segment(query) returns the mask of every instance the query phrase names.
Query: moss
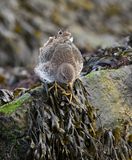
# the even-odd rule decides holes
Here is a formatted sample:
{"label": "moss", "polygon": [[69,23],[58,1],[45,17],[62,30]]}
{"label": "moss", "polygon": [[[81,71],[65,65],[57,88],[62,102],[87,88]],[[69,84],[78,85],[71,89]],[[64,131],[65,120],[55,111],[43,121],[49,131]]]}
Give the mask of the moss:
{"label": "moss", "polygon": [[88,78],[96,78],[97,75],[104,76],[102,75],[106,75],[106,70],[102,70],[98,71],[95,71],[91,72],[85,76]]}
{"label": "moss", "polygon": [[107,7],[106,8],[106,16],[110,17],[121,14],[122,13],[122,9],[120,5],[121,4],[113,4],[115,5],[112,4]]}
{"label": "moss", "polygon": [[2,106],[0,106],[0,113],[3,113],[7,115],[11,115],[12,113],[16,111],[16,109],[22,106],[23,104],[24,103],[30,100],[31,100],[31,95],[33,92],[37,92],[38,91],[42,92],[43,88],[42,86],[38,86],[34,88],[33,88],[18,98],[11,102]]}
{"label": "moss", "polygon": [[70,4],[67,6],[73,10],[77,10],[75,9],[81,8],[87,11],[93,10],[95,7],[93,2],[91,1],[83,0],[79,1],[81,0],[75,0],[74,2],[74,0],[71,2],[69,1],[68,3]]}
{"label": "moss", "polygon": [[8,115],[9,115],[14,112],[17,108],[22,107],[20,106],[30,98],[30,94],[29,93],[25,93],[24,95],[13,101],[0,107],[0,112],[4,113]]}

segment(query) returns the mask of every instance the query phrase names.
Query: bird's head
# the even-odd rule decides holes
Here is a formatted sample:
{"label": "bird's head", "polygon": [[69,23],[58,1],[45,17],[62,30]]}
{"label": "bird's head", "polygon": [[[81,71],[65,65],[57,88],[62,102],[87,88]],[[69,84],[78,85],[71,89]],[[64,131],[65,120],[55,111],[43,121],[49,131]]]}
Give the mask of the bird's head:
{"label": "bird's head", "polygon": [[57,76],[57,81],[62,83],[69,84],[69,83],[72,84],[73,84],[73,83],[75,80],[75,73],[74,69],[72,65],[68,63],[63,63],[63,65],[62,63],[58,69]]}
{"label": "bird's head", "polygon": [[57,35],[57,39],[58,38],[64,41],[68,41],[73,42],[73,38],[70,32],[66,31],[64,31],[60,30]]}

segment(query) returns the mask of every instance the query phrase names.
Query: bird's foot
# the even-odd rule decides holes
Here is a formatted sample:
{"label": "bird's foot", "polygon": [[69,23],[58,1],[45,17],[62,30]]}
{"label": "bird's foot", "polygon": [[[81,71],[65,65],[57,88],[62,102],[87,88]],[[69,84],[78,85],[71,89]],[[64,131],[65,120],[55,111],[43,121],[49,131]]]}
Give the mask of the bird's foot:
{"label": "bird's foot", "polygon": [[70,104],[71,102],[73,97],[73,93],[70,91],[68,92],[64,91],[62,92],[65,96],[69,97],[67,96],[71,97],[69,99]]}
{"label": "bird's foot", "polygon": [[58,88],[62,93],[62,94],[66,96],[67,98],[68,96],[69,103],[72,103],[72,100],[75,100],[77,103],[78,101],[73,92],[72,88],[70,84],[68,85],[69,87],[69,89],[67,90],[63,88],[56,82],[54,82],[54,84],[47,90],[50,91],[53,89],[54,89],[54,91],[57,95],[58,93]]}
{"label": "bird's foot", "polygon": [[63,88],[55,81],[53,85],[47,90],[50,91],[51,91],[54,87],[56,94],[59,88],[62,92],[65,92],[65,89]]}
{"label": "bird's foot", "polygon": [[73,92],[71,91],[73,90],[68,90],[70,91],[65,92],[67,91],[62,92],[67,98],[68,96],[69,103],[72,103],[73,99],[75,102],[79,102],[78,101]]}

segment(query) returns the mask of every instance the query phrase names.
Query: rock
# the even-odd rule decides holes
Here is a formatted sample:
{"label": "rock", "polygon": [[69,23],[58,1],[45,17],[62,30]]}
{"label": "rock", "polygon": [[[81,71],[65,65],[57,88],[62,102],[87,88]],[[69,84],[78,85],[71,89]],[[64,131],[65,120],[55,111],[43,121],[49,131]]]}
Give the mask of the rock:
{"label": "rock", "polygon": [[132,65],[128,66],[125,66],[118,69],[106,70],[92,72],[83,78],[83,81],[90,95],[89,99],[92,105],[98,110],[97,112],[99,116],[98,122],[100,123],[100,120],[102,125],[102,126],[113,127],[114,127],[122,121],[129,120],[132,116]]}
{"label": "rock", "polygon": [[[126,160],[130,160],[132,156],[131,147],[131,125],[132,89],[131,85],[132,79],[132,66],[127,66],[114,70],[105,70],[94,72],[92,72],[83,78],[81,83],[80,79],[75,82],[74,88],[76,99],[73,98],[71,103],[67,95],[58,88],[54,87],[50,88],[54,84],[43,84],[43,88],[42,86],[32,89],[13,101],[6,104],[0,107],[0,126],[2,129],[0,133],[2,138],[0,142],[1,146],[0,151],[1,158],[6,157],[6,159],[16,160],[23,159],[29,160],[30,159],[61,159],[73,160],[88,159],[92,160],[97,159],[105,160],[111,157],[114,159],[122,157],[125,157]],[[97,116],[96,113],[96,108],[97,110]],[[47,89],[51,88],[51,90]]]}

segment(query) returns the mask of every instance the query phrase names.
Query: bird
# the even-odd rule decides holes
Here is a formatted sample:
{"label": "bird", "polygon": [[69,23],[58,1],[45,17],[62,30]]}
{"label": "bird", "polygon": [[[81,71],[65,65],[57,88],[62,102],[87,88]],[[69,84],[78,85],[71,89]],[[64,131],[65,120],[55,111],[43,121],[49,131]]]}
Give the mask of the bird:
{"label": "bird", "polygon": [[77,78],[79,78],[81,72],[83,67],[83,58],[80,51],[79,50],[75,45],[73,42],[73,38],[70,32],[60,30],[57,34],[56,36],[50,37],[49,38],[47,42],[39,49],[38,63],[35,68],[34,70],[36,74],[40,79],[42,82],[53,83],[51,82],[63,83],[68,84],[72,89],[73,84]]}

